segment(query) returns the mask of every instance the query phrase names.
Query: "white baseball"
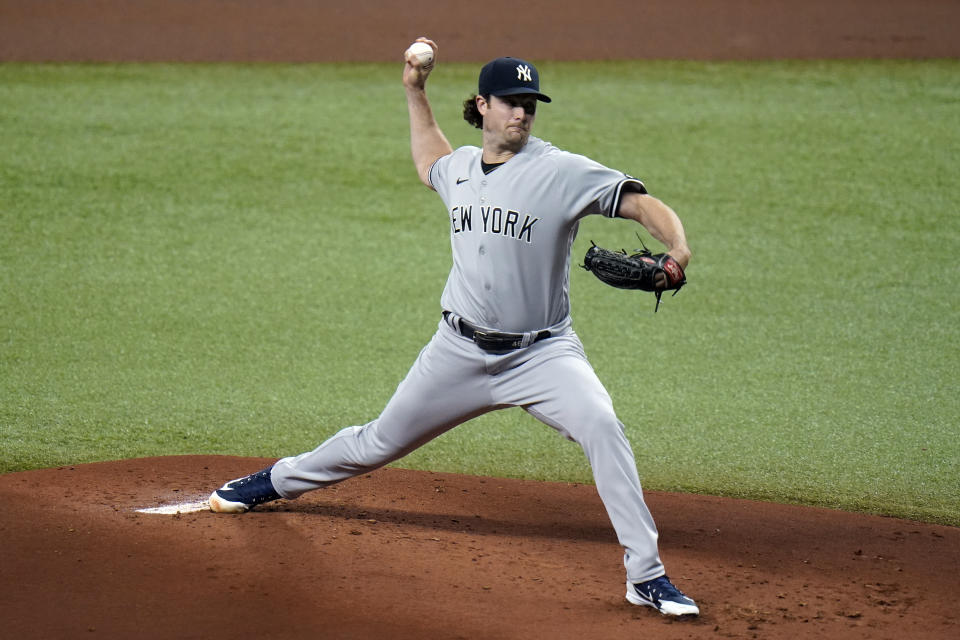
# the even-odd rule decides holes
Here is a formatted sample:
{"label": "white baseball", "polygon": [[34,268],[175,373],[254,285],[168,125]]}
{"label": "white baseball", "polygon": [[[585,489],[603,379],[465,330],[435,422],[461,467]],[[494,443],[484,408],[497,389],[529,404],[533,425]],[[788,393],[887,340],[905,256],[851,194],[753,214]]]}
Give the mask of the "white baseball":
{"label": "white baseball", "polygon": [[426,70],[428,70],[432,67],[434,58],[433,49],[427,44],[423,42],[414,42],[406,51],[407,56],[412,55],[418,59],[422,67]]}

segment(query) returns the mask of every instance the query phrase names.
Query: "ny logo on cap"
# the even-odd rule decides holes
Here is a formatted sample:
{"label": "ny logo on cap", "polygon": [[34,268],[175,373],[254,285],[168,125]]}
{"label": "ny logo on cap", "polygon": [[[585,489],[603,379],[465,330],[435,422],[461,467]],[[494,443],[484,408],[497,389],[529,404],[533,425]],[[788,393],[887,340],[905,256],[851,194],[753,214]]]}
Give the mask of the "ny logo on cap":
{"label": "ny logo on cap", "polygon": [[531,70],[529,65],[518,65],[516,68],[518,75],[518,80],[522,80],[528,82],[532,81]]}

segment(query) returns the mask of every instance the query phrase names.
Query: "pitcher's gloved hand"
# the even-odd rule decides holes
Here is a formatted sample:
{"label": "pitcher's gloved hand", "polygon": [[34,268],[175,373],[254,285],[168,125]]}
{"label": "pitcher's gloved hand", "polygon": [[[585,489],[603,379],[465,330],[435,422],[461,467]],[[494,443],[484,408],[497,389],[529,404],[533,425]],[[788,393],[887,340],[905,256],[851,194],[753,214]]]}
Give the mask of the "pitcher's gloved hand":
{"label": "pitcher's gloved hand", "polygon": [[583,267],[592,273],[604,283],[617,288],[649,291],[654,292],[657,300],[655,313],[659,307],[661,296],[664,291],[673,290],[675,295],[686,282],[685,273],[679,262],[667,253],[654,254],[645,247],[640,251],[630,254],[625,251],[610,251],[593,244],[585,255]]}

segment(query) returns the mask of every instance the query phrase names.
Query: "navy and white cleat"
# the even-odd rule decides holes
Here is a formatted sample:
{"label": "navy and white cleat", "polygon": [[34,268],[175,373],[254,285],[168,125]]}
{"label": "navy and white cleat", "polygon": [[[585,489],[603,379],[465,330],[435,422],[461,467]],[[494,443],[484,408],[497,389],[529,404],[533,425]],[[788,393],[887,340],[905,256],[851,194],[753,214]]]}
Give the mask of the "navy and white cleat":
{"label": "navy and white cleat", "polygon": [[257,505],[278,499],[282,497],[274,489],[271,479],[271,467],[245,477],[230,481],[211,494],[209,501],[211,511],[221,513],[242,513]]}
{"label": "navy and white cleat", "polygon": [[658,610],[661,614],[672,616],[699,616],[699,609],[694,601],[674,586],[668,577],[665,575],[643,583],[635,583],[627,582],[627,588],[626,599],[633,604],[652,607]]}

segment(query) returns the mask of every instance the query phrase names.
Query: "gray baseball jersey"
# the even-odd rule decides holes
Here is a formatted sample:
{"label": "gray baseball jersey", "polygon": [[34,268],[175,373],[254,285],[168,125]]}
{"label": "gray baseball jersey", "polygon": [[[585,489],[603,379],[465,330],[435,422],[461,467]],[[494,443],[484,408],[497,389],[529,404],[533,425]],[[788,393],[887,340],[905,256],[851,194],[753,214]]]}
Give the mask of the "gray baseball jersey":
{"label": "gray baseball jersey", "polygon": [[641,182],[583,156],[561,150],[532,135],[523,149],[508,162],[486,175],[481,171],[481,148],[464,146],[435,162],[430,172],[431,184],[441,197],[450,216],[453,265],[441,298],[442,307],[477,325],[502,331],[527,332],[562,324],[570,314],[569,293],[570,252],[581,218],[594,213],[614,217],[624,190],[646,191]]}

